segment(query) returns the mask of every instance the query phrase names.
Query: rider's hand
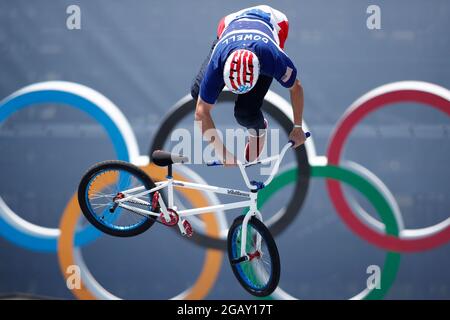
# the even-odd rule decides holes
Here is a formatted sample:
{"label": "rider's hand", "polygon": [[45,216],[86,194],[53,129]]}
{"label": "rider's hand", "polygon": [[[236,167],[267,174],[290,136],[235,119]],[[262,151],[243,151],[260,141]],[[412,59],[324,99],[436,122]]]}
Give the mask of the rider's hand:
{"label": "rider's hand", "polygon": [[296,148],[301,145],[305,142],[306,138],[305,134],[302,128],[298,127],[295,127],[291,132],[288,139],[294,141],[294,145],[293,148]]}

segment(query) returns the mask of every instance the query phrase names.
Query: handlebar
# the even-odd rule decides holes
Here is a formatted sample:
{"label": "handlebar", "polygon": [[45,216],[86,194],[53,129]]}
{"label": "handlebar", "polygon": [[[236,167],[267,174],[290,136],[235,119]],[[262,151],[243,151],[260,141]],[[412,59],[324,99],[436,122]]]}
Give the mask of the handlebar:
{"label": "handlebar", "polygon": [[[293,147],[295,143],[291,140],[290,139],[286,145],[283,148],[279,154],[274,156],[252,162],[244,164],[237,160],[237,164],[240,170],[246,184],[249,189],[253,189],[258,188],[255,184],[250,182],[246,173],[245,168],[258,164],[262,164],[271,162],[276,161],[271,173],[268,179],[263,183],[259,183],[261,186],[268,185],[273,179],[287,150]],[[219,161],[215,160],[206,164],[208,166],[221,166],[224,164]],[[308,138],[311,136],[310,132],[306,132],[304,137]]]}

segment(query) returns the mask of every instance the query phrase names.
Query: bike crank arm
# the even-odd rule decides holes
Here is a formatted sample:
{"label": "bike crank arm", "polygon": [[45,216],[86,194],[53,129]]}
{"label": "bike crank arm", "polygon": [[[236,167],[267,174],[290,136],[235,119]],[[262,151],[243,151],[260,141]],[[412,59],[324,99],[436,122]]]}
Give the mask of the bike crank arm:
{"label": "bike crank arm", "polygon": [[[125,205],[122,203],[118,203],[116,207],[118,206],[129,211],[133,214],[140,215],[138,216],[148,217],[152,216],[153,217],[160,218],[161,220],[155,218],[155,222],[156,222],[163,225],[171,227],[177,225],[178,223],[179,217],[177,213],[173,210],[169,209],[167,210],[176,216],[175,220],[168,221],[170,222],[162,221],[164,217],[160,212],[160,214],[137,208]],[[189,233],[189,232],[184,232],[184,234]],[[192,233],[191,229],[190,233]]]}

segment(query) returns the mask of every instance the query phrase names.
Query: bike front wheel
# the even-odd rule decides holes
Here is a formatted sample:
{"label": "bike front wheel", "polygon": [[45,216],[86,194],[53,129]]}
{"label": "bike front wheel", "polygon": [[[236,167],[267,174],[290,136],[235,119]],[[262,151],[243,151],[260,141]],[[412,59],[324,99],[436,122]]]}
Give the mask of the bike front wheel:
{"label": "bike front wheel", "polygon": [[[243,221],[245,216],[241,216],[235,219],[229,230],[227,241],[228,243],[228,255],[233,272],[236,277],[245,290],[253,295],[262,297],[270,295],[274,291],[278,285],[280,277],[280,262],[278,250],[271,234],[267,227],[259,220],[255,216],[248,220],[245,250],[250,259],[245,261],[239,262],[241,255],[241,247],[243,231],[242,232]],[[261,244],[257,243],[260,238]]]}
{"label": "bike front wheel", "polygon": [[125,203],[128,209],[116,205],[114,200],[124,198],[131,194],[141,193],[156,187],[149,176],[139,168],[129,163],[116,160],[101,162],[93,166],[86,172],[81,181],[78,190],[78,199],[82,212],[88,221],[101,231],[110,235],[121,237],[129,237],[137,235],[145,231],[153,225],[155,221],[155,217],[143,214],[144,211],[151,211],[151,205],[153,193],[148,193],[142,196],[131,199]]}

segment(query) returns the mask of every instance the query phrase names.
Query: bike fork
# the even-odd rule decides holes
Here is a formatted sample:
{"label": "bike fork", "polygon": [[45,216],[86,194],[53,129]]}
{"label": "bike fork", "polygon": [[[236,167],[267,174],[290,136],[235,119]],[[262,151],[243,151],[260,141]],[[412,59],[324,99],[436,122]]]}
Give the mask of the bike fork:
{"label": "bike fork", "polygon": [[261,235],[257,232],[256,239],[256,248],[255,252],[246,253],[247,237],[247,232],[248,222],[254,215],[262,222],[262,215],[257,209],[256,203],[257,195],[256,193],[252,193],[251,197],[253,201],[254,200],[249,210],[245,216],[242,225],[241,236],[241,240],[240,257],[232,261],[232,264],[237,264],[242,262],[251,260],[256,257],[260,257],[261,253],[261,245],[262,239]]}

